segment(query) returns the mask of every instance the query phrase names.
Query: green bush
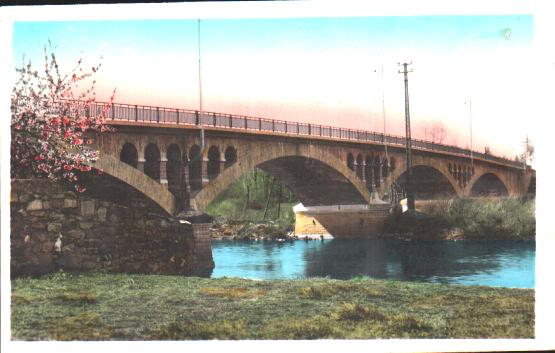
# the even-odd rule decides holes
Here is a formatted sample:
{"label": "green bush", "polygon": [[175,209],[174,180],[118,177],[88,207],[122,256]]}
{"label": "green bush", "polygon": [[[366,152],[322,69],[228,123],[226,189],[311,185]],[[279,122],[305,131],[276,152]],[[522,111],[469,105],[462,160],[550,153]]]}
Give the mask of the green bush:
{"label": "green bush", "polygon": [[458,227],[462,229],[466,238],[497,238],[521,240],[535,239],[535,200],[532,198],[498,198],[496,199],[457,199],[452,201],[448,207],[438,208],[434,216],[438,217],[443,224],[448,227]]}
{"label": "green bush", "polygon": [[[264,220],[264,211],[271,190],[271,195],[266,216],[266,221],[274,220],[280,227],[289,230],[293,228],[295,217],[291,207],[298,202],[294,195],[276,179],[270,174],[257,169],[244,176],[232,185],[221,194],[207,207],[206,212],[213,217],[220,223],[230,223],[236,221],[251,222],[256,223]],[[279,208],[279,218],[278,215],[278,204],[280,189],[281,191],[281,202]]]}

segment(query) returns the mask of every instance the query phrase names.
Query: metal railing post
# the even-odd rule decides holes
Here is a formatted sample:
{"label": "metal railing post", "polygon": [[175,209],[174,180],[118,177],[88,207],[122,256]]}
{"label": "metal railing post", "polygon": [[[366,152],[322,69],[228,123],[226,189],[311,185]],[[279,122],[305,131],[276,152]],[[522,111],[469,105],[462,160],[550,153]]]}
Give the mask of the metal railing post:
{"label": "metal railing post", "polygon": [[156,114],[157,118],[155,119],[157,119],[157,123],[158,123],[160,122],[160,118],[159,109],[160,108],[156,107]]}
{"label": "metal railing post", "polygon": [[138,107],[139,106],[135,105],[135,121],[138,121]]}
{"label": "metal railing post", "polygon": [[198,125],[196,126],[200,125],[200,120],[199,111],[195,111],[195,125]]}
{"label": "metal railing post", "polygon": [[180,120],[179,122],[180,119],[179,114],[179,109],[176,109],[176,124],[179,124]]}
{"label": "metal railing post", "polygon": [[272,120],[272,131],[275,132],[275,120]]}
{"label": "metal railing post", "polygon": [[259,129],[261,132],[262,128],[262,120],[263,119],[259,118]]}
{"label": "metal railing post", "polygon": [[246,130],[248,127],[248,119],[245,117],[243,117],[244,123],[244,129]]}
{"label": "metal railing post", "polygon": [[233,118],[231,114],[229,117],[229,127],[232,128],[233,126],[233,120],[232,120]]}
{"label": "metal railing post", "polygon": [[111,112],[112,116],[111,117],[113,121],[115,118],[115,108],[113,103],[111,106]]}
{"label": "metal railing post", "polygon": [[311,125],[309,122],[308,127],[308,135],[311,135]]}
{"label": "metal railing post", "polygon": [[216,114],[214,112],[213,115],[213,126],[216,126],[217,124],[216,118]]}

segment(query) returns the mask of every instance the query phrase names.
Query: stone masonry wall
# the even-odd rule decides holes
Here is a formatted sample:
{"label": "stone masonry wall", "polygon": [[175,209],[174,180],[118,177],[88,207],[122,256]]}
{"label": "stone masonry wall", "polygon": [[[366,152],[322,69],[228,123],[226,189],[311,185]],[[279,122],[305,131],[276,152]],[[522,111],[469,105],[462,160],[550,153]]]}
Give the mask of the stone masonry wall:
{"label": "stone masonry wall", "polygon": [[100,270],[111,272],[124,272],[191,275],[208,276],[214,268],[207,225],[200,224],[192,225],[180,223],[174,219],[150,213],[140,207],[133,207],[132,201],[129,207],[67,191],[62,185],[43,180],[13,180],[11,186],[11,276],[38,275],[60,270],[75,271]]}

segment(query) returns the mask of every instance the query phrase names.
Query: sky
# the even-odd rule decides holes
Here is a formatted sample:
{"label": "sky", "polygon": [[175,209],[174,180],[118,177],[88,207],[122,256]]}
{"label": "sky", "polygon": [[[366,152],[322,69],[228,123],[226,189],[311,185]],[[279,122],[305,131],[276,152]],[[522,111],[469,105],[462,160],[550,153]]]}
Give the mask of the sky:
{"label": "sky", "polygon": [[62,67],[69,71],[80,57],[90,66],[101,62],[103,66],[96,77],[98,99],[107,99],[116,87],[115,102],[192,109],[199,109],[199,36],[203,110],[362,129],[383,132],[385,110],[385,132],[404,136],[404,82],[397,63],[412,62],[409,78],[410,113],[413,137],[423,138],[425,126],[439,121],[446,129],[445,143],[469,147],[472,120],[472,148],[481,152],[487,146],[496,154],[512,157],[522,152],[522,145],[533,117],[529,109],[536,104],[532,91],[534,58],[531,52],[534,35],[534,20],[532,15],[471,16],[397,16],[301,18],[202,19],[199,24],[196,19],[164,20],[15,22],[13,28],[13,62],[17,67],[25,59],[40,67],[45,44],[50,40]]}

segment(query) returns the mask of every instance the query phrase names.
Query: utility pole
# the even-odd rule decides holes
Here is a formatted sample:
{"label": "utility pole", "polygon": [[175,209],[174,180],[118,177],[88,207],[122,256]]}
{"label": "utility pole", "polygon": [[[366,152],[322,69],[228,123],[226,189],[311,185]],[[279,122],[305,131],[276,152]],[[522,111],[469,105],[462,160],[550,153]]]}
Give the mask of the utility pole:
{"label": "utility pole", "polygon": [[528,136],[527,134],[524,142],[523,143],[524,150],[523,159],[523,169],[526,170],[528,157],[530,142],[531,142]]}
{"label": "utility pole", "polygon": [[200,130],[201,144],[201,149],[199,153],[199,158],[202,164],[202,154],[204,153],[205,145],[205,133],[202,122],[203,108],[203,103],[202,80],[201,55],[201,22],[200,17],[197,22],[198,46],[198,79],[199,101],[199,124],[201,128]]}
{"label": "utility pole", "polygon": [[[469,105],[469,122],[470,142],[470,152],[471,164],[472,168],[474,167],[473,162],[473,138],[472,119],[472,100],[470,97],[468,101]],[[465,104],[466,106],[466,101]]]}
{"label": "utility pole", "polygon": [[403,65],[403,71],[397,71],[404,74],[405,100],[405,111],[406,133],[406,167],[407,169],[406,174],[407,200],[407,206],[409,211],[415,211],[415,201],[413,184],[412,171],[412,160],[411,141],[410,118],[409,102],[408,85],[408,73],[414,70],[407,70],[407,66],[412,64],[412,62],[408,63],[404,63],[402,64],[398,63],[399,66]]}
{"label": "utility pole", "polygon": [[384,76],[383,63],[381,67],[382,98],[382,106],[383,126],[383,142],[384,144],[386,161],[388,169],[389,169],[389,162],[387,145],[386,140],[386,126],[385,107],[385,103],[384,82]]}

